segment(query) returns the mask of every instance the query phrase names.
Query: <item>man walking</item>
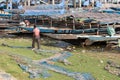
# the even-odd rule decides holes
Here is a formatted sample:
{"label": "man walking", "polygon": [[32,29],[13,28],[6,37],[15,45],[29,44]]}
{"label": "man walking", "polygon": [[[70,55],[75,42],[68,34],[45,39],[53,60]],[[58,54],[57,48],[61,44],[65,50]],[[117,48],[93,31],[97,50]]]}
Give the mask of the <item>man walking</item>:
{"label": "man walking", "polygon": [[40,30],[35,26],[37,25],[34,25],[33,34],[32,47],[33,49],[32,50],[36,49],[35,48],[35,43],[37,43],[37,49],[40,49]]}

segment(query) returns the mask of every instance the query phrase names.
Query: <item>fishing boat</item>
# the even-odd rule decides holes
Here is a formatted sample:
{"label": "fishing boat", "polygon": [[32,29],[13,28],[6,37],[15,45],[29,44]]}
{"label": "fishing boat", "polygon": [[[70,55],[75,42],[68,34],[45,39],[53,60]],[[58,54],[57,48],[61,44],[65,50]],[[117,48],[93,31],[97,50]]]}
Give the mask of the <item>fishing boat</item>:
{"label": "fishing boat", "polygon": [[[115,33],[114,30],[108,30],[107,28],[103,28],[99,29],[98,28],[86,29],[79,29],[75,30],[71,29],[62,29],[58,28],[60,29],[50,28],[46,28],[38,26],[37,27],[39,28],[42,35],[51,37],[51,38],[63,40],[79,40],[81,39],[85,41],[83,41],[84,45],[91,45],[96,42],[103,42],[114,41],[118,41],[116,40],[120,39],[120,35]],[[20,28],[21,28],[30,32],[34,31],[33,30],[33,28],[19,27]]]}
{"label": "fishing boat", "polygon": [[[65,36],[70,36],[72,40],[73,39],[85,39],[86,42],[86,39],[90,39],[91,42],[91,40],[91,38],[93,39],[94,36],[94,39],[95,38],[92,42],[101,41],[108,41],[107,36],[111,37],[109,39],[109,40],[113,40],[115,35],[111,34],[109,34],[108,30],[107,32],[107,28],[109,28],[109,26],[113,26],[114,30],[116,29],[119,31],[119,27],[118,26],[120,22],[119,18],[120,16],[116,14],[112,14],[104,13],[84,11],[85,10],[79,11],[71,11],[73,12],[66,11],[64,4],[64,0],[62,0],[62,3],[54,5],[50,5],[46,6],[42,5],[43,6],[39,6],[33,9],[25,10],[25,12],[21,14],[19,14],[20,18],[21,18],[20,21],[24,19],[30,19],[30,18],[35,20],[35,22],[33,22],[39,26],[36,26],[40,29],[41,33],[51,37],[54,38],[61,39],[71,39]],[[33,27],[17,26],[17,27],[21,29],[21,28],[30,32],[34,31],[33,30]],[[93,37],[88,38],[90,37],[84,37],[85,35],[92,36],[90,35],[94,35]],[[99,35],[99,41],[97,36],[97,35]],[[118,39],[119,37],[115,38]],[[10,12],[9,9],[8,12]],[[115,33],[114,31],[112,32]],[[51,6],[51,10],[50,8]],[[104,36],[104,40],[103,38]],[[39,9],[41,10],[38,10]],[[64,38],[63,37],[64,35]]]}
{"label": "fishing boat", "polygon": [[102,10],[102,12],[107,13],[111,13],[114,14],[112,13],[116,14],[120,14],[120,8],[114,7],[110,7],[110,8]]}
{"label": "fishing boat", "polygon": [[112,9],[116,11],[120,11],[120,7],[110,7],[110,9]]}
{"label": "fishing boat", "polygon": [[[74,29],[76,30],[72,29],[58,28],[52,28],[51,26],[51,28],[36,26],[40,29],[41,33],[47,33],[60,34],[76,34],[89,33],[87,34],[92,33],[97,33],[97,31],[101,32],[105,32],[108,31],[104,28],[98,29],[99,28],[85,29],[76,29],[78,30]],[[33,28],[31,27],[29,28],[20,26],[18,27],[31,32],[33,31]]]}

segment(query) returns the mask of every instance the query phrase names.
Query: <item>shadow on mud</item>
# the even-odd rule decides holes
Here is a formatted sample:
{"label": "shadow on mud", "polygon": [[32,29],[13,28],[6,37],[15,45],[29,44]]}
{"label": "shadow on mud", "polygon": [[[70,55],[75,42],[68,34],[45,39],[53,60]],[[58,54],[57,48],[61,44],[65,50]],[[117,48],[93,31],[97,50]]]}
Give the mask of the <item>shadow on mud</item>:
{"label": "shadow on mud", "polygon": [[[120,52],[120,48],[118,47],[112,48],[111,45],[109,46],[108,47],[106,42],[96,42],[91,45],[87,46],[83,46],[83,44],[84,40],[80,39],[82,40],[78,39],[80,40],[58,40],[43,36],[42,34],[41,36],[41,44],[46,46],[50,46],[62,48],[62,49],[72,51],[76,49],[76,48],[79,49],[77,48],[82,48],[87,50],[95,52],[99,52],[108,51],[109,52],[114,51],[119,53]],[[26,32],[28,33],[24,32],[26,33],[21,32],[23,33],[10,33],[6,35],[4,34],[1,35],[0,38],[17,38],[20,37],[18,38],[22,37],[26,38],[27,37],[32,39],[32,33]]]}

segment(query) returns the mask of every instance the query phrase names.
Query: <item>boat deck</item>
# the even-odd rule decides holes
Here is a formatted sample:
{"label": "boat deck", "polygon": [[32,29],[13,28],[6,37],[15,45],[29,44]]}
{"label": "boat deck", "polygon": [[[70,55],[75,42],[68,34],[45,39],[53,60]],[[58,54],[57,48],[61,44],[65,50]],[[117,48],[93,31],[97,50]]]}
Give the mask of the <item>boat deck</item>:
{"label": "boat deck", "polygon": [[49,34],[43,33],[44,36],[46,36],[56,39],[65,40],[70,39],[68,40],[72,39],[71,40],[75,39],[73,40],[78,39],[84,39],[84,44],[86,45],[90,45],[94,43],[95,42],[104,42],[116,40],[120,39],[120,34],[114,35],[115,36],[111,36],[105,35],[107,36],[103,35],[93,35],[79,34]]}

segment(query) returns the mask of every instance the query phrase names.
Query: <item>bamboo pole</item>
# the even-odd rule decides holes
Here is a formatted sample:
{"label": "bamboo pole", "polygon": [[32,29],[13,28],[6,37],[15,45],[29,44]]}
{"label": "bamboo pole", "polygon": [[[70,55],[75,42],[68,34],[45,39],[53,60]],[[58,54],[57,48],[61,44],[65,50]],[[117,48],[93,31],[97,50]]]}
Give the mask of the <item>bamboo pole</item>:
{"label": "bamboo pole", "polygon": [[74,8],[76,8],[76,0],[73,0]]}
{"label": "bamboo pole", "polygon": [[6,1],[7,8],[8,10],[8,2],[10,1]]}
{"label": "bamboo pole", "polygon": [[[12,1],[13,0],[10,0],[10,4],[12,4]],[[12,5],[10,7],[10,11],[12,9]]]}
{"label": "bamboo pole", "polygon": [[55,0],[52,0],[52,4],[54,5],[55,4]]}
{"label": "bamboo pole", "polygon": [[50,27],[54,26],[53,25],[53,22],[51,17],[50,19]]}
{"label": "bamboo pole", "polygon": [[73,22],[73,30],[75,30],[75,17],[74,16],[70,16],[73,18],[72,24]]}
{"label": "bamboo pole", "polygon": [[120,47],[120,39],[118,39],[118,47]]}
{"label": "bamboo pole", "polygon": [[65,5],[67,10],[69,10],[68,5],[69,0],[67,0],[66,2],[65,0]]}
{"label": "bamboo pole", "polygon": [[107,6],[107,0],[105,0],[104,3],[104,8],[108,7]]}
{"label": "bamboo pole", "polygon": [[26,5],[26,0],[24,2],[24,6],[26,10],[27,3]]}
{"label": "bamboo pole", "polygon": [[35,5],[34,6],[38,5],[37,4],[37,0],[35,0]]}
{"label": "bamboo pole", "polygon": [[67,27],[68,26],[67,22],[67,18],[65,16],[65,26]]}
{"label": "bamboo pole", "polygon": [[82,4],[81,0],[78,0],[79,8],[80,8]]}
{"label": "bamboo pole", "polygon": [[28,6],[30,6],[30,0],[28,0]]}
{"label": "bamboo pole", "polygon": [[92,0],[92,6],[94,9],[94,0]]}

